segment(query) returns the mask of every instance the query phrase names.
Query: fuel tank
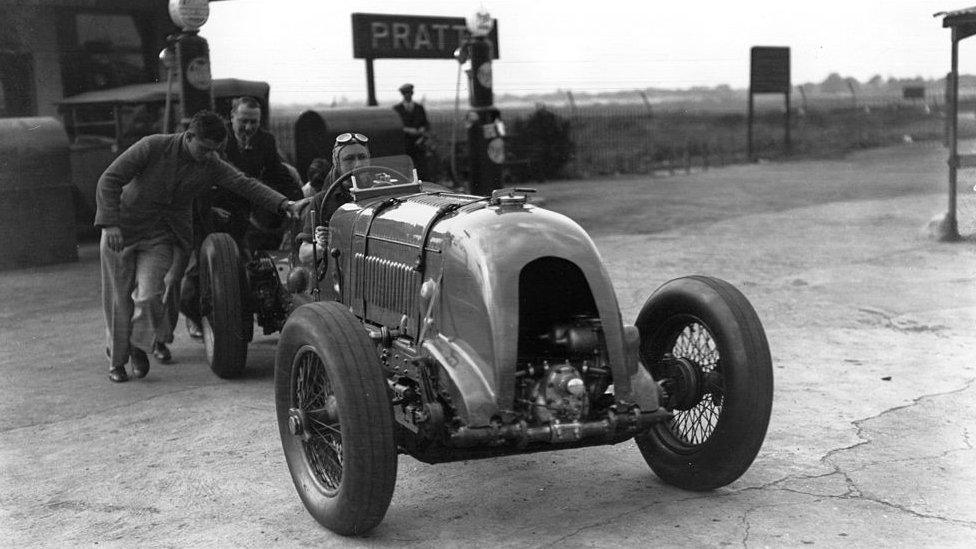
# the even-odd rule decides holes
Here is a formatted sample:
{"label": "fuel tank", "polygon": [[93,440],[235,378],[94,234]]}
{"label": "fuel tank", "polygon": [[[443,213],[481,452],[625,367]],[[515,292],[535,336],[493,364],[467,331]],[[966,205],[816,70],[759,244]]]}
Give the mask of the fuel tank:
{"label": "fuel tank", "polygon": [[460,393],[460,413],[471,426],[485,425],[496,415],[512,408],[519,337],[520,298],[537,290],[520,286],[532,281],[521,276],[527,266],[543,258],[557,258],[578,268],[601,320],[607,356],[612,365],[617,399],[630,398],[630,379],[637,369],[636,357],[625,351],[624,334],[615,293],[594,244],[584,230],[566,216],[527,203],[523,197],[506,197],[502,200],[445,192],[423,192],[398,196],[377,197],[345,205],[336,212],[330,223],[330,274],[342,301],[367,322],[388,327],[411,339],[439,362]]}

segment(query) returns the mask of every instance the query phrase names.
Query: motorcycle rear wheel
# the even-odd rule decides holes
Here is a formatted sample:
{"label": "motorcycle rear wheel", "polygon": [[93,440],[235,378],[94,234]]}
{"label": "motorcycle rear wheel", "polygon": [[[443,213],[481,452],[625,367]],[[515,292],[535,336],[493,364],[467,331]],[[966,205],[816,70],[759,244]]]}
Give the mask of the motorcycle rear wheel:
{"label": "motorcycle rear wheel", "polygon": [[770,416],[773,396],[773,374],[768,344],[759,317],[746,298],[730,284],[715,278],[696,276],[672,280],[657,290],[643,306],[636,323],[641,335],[640,359],[656,380],[663,385],[668,396],[665,406],[674,412],[674,417],[636,438],[637,446],[652,469],[663,481],[684,489],[704,491],[727,485],[740,477],[753,462],[764,440]]}
{"label": "motorcycle rear wheel", "polygon": [[251,315],[244,313],[242,294],[244,290],[238,248],[231,236],[225,233],[212,233],[206,237],[199,251],[201,285],[203,293],[202,304],[202,325],[206,355],[211,369],[219,378],[229,379],[239,377],[243,372],[246,364],[247,348],[253,326]]}

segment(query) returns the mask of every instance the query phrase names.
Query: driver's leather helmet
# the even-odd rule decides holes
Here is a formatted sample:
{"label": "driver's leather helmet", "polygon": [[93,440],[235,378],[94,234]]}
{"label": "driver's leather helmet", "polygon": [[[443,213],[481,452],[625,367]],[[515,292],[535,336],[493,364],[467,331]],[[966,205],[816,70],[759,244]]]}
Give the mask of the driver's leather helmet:
{"label": "driver's leather helmet", "polygon": [[330,180],[334,181],[344,174],[360,166],[369,165],[370,153],[367,136],[359,133],[343,133],[338,136],[334,145],[332,153],[332,176]]}

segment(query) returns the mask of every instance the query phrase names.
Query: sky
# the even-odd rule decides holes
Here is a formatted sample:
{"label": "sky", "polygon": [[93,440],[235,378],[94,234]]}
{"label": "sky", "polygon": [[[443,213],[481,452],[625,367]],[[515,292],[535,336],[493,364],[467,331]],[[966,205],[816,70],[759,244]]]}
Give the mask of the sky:
{"label": "sky", "polygon": [[[592,92],[662,88],[678,89],[726,84],[738,89],[748,87],[749,49],[755,45],[791,47],[792,84],[823,81],[833,71],[865,81],[873,76],[941,78],[949,71],[950,33],[933,14],[973,6],[976,0],[817,0],[802,2],[779,0],[700,1],[550,0],[359,0],[351,3],[328,0],[233,0],[211,3],[210,18],[200,32],[210,43],[213,76],[262,80],[270,82],[272,103],[327,103],[343,97],[354,102],[366,100],[365,60],[352,58],[352,12],[466,17],[483,7],[499,22],[500,58],[493,63],[494,93],[520,95],[565,90]],[[406,81],[416,84],[416,98],[453,99],[456,90],[459,64],[452,60],[377,59],[374,63],[377,98],[382,105],[398,101],[397,87]],[[976,41],[961,45],[961,72],[976,72]],[[466,85],[462,76],[461,101],[467,101]]]}

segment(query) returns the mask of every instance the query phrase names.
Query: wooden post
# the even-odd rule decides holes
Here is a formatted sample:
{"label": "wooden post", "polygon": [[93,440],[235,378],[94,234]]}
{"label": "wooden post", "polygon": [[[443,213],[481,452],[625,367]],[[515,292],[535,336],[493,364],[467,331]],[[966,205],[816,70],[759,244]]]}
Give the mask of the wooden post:
{"label": "wooden post", "polygon": [[954,78],[954,74],[950,71],[946,77],[944,96],[945,106],[944,111],[945,115],[944,122],[943,147],[949,148],[949,138],[951,119],[952,118],[951,113],[952,97],[951,97]]}
{"label": "wooden post", "polygon": [[784,119],[785,137],[785,150],[787,155],[791,155],[791,130],[790,126],[791,110],[790,91],[788,90],[785,94],[785,115]]}
{"label": "wooden post", "polygon": [[949,168],[948,211],[946,217],[944,240],[957,240],[959,237],[956,210],[957,172],[959,163],[958,154],[958,47],[959,40],[957,27],[952,27],[951,65],[952,85],[950,95],[951,100],[949,134]]}
{"label": "wooden post", "polygon": [[691,166],[690,143],[690,139],[686,138],[684,146],[684,155],[685,173],[690,175],[691,171]]}
{"label": "wooden post", "polygon": [[377,106],[378,104],[376,97],[375,90],[374,72],[373,63],[373,58],[365,58],[366,67],[367,89],[368,96],[367,101],[367,106]]}
{"label": "wooden post", "polygon": [[567,97],[571,110],[571,115],[574,122],[579,119],[579,114],[576,102],[573,94],[571,90],[567,90],[566,93]]}
{"label": "wooden post", "polygon": [[753,129],[754,107],[754,96],[750,87],[748,100],[747,131],[747,158],[750,162],[754,160],[753,149]]}
{"label": "wooden post", "polygon": [[647,112],[648,116],[653,116],[653,111],[651,103],[645,91],[643,90],[637,90],[640,95],[643,103]]}

